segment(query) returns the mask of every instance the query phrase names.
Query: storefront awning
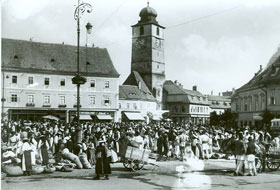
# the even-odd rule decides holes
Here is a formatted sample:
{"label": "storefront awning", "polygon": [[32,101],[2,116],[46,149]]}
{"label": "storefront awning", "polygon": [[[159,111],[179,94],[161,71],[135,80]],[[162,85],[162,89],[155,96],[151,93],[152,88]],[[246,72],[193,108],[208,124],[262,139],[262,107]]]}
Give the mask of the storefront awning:
{"label": "storefront awning", "polygon": [[80,115],[79,121],[80,120],[92,120],[91,116],[89,115]]}
{"label": "storefront awning", "polygon": [[124,113],[129,120],[144,120],[143,116],[139,113],[135,112],[124,112]]}
{"label": "storefront awning", "polygon": [[111,120],[114,119],[110,116],[112,115],[101,114],[97,114],[99,115],[96,115],[99,120]]}

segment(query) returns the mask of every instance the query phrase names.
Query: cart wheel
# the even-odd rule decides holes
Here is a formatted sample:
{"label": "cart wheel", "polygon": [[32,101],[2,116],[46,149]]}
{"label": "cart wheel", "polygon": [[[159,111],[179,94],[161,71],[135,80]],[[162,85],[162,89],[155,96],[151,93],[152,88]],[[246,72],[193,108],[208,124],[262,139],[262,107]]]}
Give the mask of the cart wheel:
{"label": "cart wheel", "polygon": [[267,162],[267,166],[270,170],[274,171],[278,169],[280,167],[280,163],[275,161],[268,160]]}
{"label": "cart wheel", "polygon": [[139,170],[143,169],[144,165],[144,162],[141,160],[135,160],[134,163],[136,167],[137,170]]}
{"label": "cart wheel", "polygon": [[132,166],[129,166],[132,164],[130,163],[131,161],[127,159],[124,159],[123,166],[128,169]]}

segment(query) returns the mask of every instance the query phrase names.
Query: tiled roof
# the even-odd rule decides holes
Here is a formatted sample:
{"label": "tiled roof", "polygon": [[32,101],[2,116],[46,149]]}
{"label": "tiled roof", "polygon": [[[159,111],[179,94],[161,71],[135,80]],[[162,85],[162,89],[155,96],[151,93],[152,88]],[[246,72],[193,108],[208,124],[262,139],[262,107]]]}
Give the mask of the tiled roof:
{"label": "tiled roof", "polygon": [[[76,73],[77,69],[77,47],[72,45],[56,44],[47,43],[35,42],[20,40],[8,39],[2,38],[2,68],[16,71],[25,72],[41,72],[62,74],[67,74]],[[87,47],[87,61],[86,58],[86,47],[80,47],[80,71],[82,75],[89,76],[119,77],[119,73],[116,71],[108,53],[107,49]]]}
{"label": "tiled roof", "polygon": [[164,84],[164,90],[167,91],[168,95],[184,95],[187,97],[186,101],[190,103],[196,104],[200,104],[209,105],[209,103],[206,96],[205,96],[201,93],[198,91],[191,90],[185,89],[180,86],[169,80],[166,80]]}
{"label": "tiled roof", "polygon": [[136,71],[132,71],[130,75],[128,77],[123,84],[124,85],[129,85],[138,86],[140,81],[141,84],[141,88],[144,92],[148,93],[152,94],[151,93],[146,84],[139,73]]}
{"label": "tiled roof", "polygon": [[214,109],[227,109],[231,108],[230,102],[231,102],[230,96],[221,96],[207,95],[208,100],[210,104],[210,107]]}
{"label": "tiled roof", "polygon": [[151,93],[150,93],[138,88],[138,86],[130,85],[120,85],[119,88],[119,99],[122,100],[134,100],[151,101],[156,101],[156,100]]}
{"label": "tiled roof", "polygon": [[275,54],[274,54],[270,61],[265,69],[261,72],[256,73],[254,77],[247,83],[238,89],[237,91],[240,91],[252,88],[261,86],[266,83],[279,83],[280,79],[280,52]]}

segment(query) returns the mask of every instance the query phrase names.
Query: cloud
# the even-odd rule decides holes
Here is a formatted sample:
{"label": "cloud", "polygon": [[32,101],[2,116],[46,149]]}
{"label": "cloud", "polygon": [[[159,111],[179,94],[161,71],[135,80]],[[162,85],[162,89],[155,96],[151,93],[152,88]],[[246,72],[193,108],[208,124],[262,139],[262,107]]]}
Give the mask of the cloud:
{"label": "cloud", "polygon": [[15,20],[24,20],[39,13],[53,2],[55,2],[52,0],[5,0],[4,2],[3,0],[2,6],[3,10],[9,13],[9,16]]}

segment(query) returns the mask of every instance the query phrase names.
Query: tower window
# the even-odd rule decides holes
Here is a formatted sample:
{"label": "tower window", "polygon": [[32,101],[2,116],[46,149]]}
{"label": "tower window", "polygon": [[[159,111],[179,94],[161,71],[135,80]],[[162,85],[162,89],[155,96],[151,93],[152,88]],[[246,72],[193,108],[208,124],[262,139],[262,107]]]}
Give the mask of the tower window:
{"label": "tower window", "polygon": [[142,25],[140,28],[140,35],[143,35],[144,33],[144,27]]}
{"label": "tower window", "polygon": [[156,34],[159,35],[160,31],[159,32],[159,27],[157,27]]}

